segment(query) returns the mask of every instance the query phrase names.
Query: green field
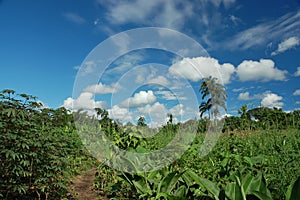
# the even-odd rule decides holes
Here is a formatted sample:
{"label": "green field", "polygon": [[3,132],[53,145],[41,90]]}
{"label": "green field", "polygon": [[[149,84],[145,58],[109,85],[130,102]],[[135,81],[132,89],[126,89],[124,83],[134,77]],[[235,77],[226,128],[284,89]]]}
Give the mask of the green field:
{"label": "green field", "polygon": [[[287,113],[279,109],[273,109],[261,108],[248,111],[241,109],[240,116],[226,118],[220,138],[209,154],[203,158],[199,156],[200,149],[207,132],[208,119],[197,120],[174,124],[171,120],[164,126],[151,138],[145,139],[138,136],[148,129],[146,125],[142,119],[138,126],[128,125],[122,125],[110,119],[105,110],[97,109],[100,120],[90,117],[86,113],[79,111],[71,114],[64,108],[55,109],[43,108],[33,96],[23,94],[17,95],[13,90],[5,90],[0,93],[0,149],[1,153],[0,176],[0,199],[70,199],[68,189],[71,178],[96,165],[97,169],[93,186],[99,195],[112,199],[264,199],[297,199],[300,187],[300,117],[299,110]],[[181,131],[180,140],[175,143],[175,148],[187,148],[184,154],[179,158],[161,169],[149,172],[139,170],[135,173],[128,173],[115,170],[99,162],[89,154],[84,145],[97,145],[97,140],[94,144],[88,142],[89,137],[107,137],[113,145],[129,152],[146,153],[162,148],[168,144],[173,138],[177,137],[178,131],[190,126],[190,123],[197,124],[195,135],[191,145],[184,144],[183,140],[186,133]],[[87,141],[81,140],[79,136],[88,131]],[[171,148],[164,159],[173,158],[173,153]],[[139,164],[125,159],[135,168]],[[250,115],[255,116],[256,120],[251,119]]]}

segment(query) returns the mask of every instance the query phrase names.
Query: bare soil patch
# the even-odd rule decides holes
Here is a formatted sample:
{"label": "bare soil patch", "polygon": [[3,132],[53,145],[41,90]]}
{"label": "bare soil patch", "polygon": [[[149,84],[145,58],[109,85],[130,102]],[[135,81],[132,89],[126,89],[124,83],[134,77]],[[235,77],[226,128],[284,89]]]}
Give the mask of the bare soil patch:
{"label": "bare soil patch", "polygon": [[72,195],[72,199],[77,200],[105,200],[108,198],[98,196],[96,192],[96,191],[93,190],[93,186],[96,170],[95,168],[92,169],[76,177],[73,181],[70,188]]}

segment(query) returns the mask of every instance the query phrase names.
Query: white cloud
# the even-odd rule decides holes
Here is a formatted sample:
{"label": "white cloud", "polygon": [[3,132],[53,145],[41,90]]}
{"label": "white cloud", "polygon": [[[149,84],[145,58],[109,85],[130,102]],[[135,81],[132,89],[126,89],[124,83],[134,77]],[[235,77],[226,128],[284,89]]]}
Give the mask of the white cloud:
{"label": "white cloud", "polygon": [[230,40],[226,41],[222,46],[227,48],[234,49],[240,49],[244,50],[256,46],[260,46],[268,44],[275,41],[282,40],[285,38],[289,38],[293,35],[298,34],[300,30],[300,9],[296,12],[292,12],[287,14],[283,16],[278,19],[272,21],[264,22],[251,28],[245,30],[241,32],[236,35]]}
{"label": "white cloud", "polygon": [[138,108],[138,112],[143,115],[146,116],[148,115],[150,118],[150,122],[149,127],[153,127],[152,128],[160,126],[166,123],[168,111],[163,104],[157,102],[152,105],[149,105],[149,104],[143,107]]}
{"label": "white cloud", "polygon": [[296,104],[300,104],[300,101],[296,101]]}
{"label": "white cloud", "polygon": [[223,4],[225,7],[226,8],[230,7],[232,4],[236,2],[236,0],[204,0],[211,3],[215,6],[218,7],[219,7]]}
{"label": "white cloud", "polygon": [[189,2],[184,2],[173,0],[157,0],[153,1],[145,0],[123,1],[100,0],[99,3],[104,4],[107,9],[107,20],[117,25],[129,23],[133,23],[146,24],[154,26],[159,26],[173,28],[179,28],[183,25],[186,18],[192,14],[192,7]]}
{"label": "white cloud", "polygon": [[90,60],[91,61],[87,61],[81,66],[74,66],[76,67],[74,68],[79,70],[78,75],[80,76],[84,76],[88,75],[92,73],[94,73],[95,70],[97,65],[96,64],[95,62]]}
{"label": "white cloud", "polygon": [[[137,53],[130,53],[123,56],[122,57],[117,59],[113,64],[116,65],[116,66],[107,70],[106,73],[115,75],[118,74],[123,74],[128,71],[128,70],[133,68],[134,66],[138,65],[139,62],[143,60],[143,56],[141,54]],[[128,48],[126,47],[120,47],[123,48]]]}
{"label": "white cloud", "polygon": [[300,67],[297,67],[297,70],[294,75],[296,76],[300,76]]}
{"label": "white cloud", "polygon": [[179,104],[175,106],[170,109],[169,112],[170,113],[174,116],[181,116],[185,113],[184,112],[183,106],[184,108],[183,104]]}
{"label": "white cloud", "polygon": [[120,54],[126,53],[128,52],[128,48],[130,44],[130,38],[127,33],[123,32],[122,32],[118,34],[118,37],[111,37],[112,42],[117,46]]}
{"label": "white cloud", "polygon": [[100,83],[98,84],[97,84],[89,86],[85,89],[84,88],[84,92],[88,92],[94,94],[111,94],[115,93],[122,88],[121,87],[118,83],[112,83],[111,85],[107,85]]}
{"label": "white cloud", "polygon": [[136,22],[136,23],[140,22],[144,22],[151,13],[153,10],[157,5],[158,4],[162,2],[163,1],[156,1],[140,0],[138,1],[103,1],[109,8],[108,17],[112,22],[118,24],[122,24],[130,22]]}
{"label": "white cloud", "polygon": [[154,66],[150,64],[151,65],[144,65],[131,71],[135,73],[136,79],[135,77],[135,82],[141,84],[156,84],[164,86],[168,86],[170,84],[169,77],[166,76],[165,73],[167,69],[161,69],[159,65],[158,66]]}
{"label": "white cloud", "polygon": [[130,108],[143,106],[148,104],[152,104],[155,103],[157,98],[156,97],[153,92],[154,91],[148,90],[150,91],[140,91],[139,93],[135,93],[134,96],[127,99],[121,103],[121,106],[124,107],[130,107]]}
{"label": "white cloud", "polygon": [[235,88],[231,90],[234,92],[239,92],[245,90],[245,88],[241,87],[243,88]]}
{"label": "white cloud", "polygon": [[268,91],[266,91],[266,92],[259,94],[250,95],[250,93],[248,92],[243,92],[239,94],[238,99],[239,100],[247,100],[258,99],[262,99],[272,92]]}
{"label": "white cloud", "polygon": [[186,4],[180,4],[181,10],[178,9],[178,4],[176,4],[176,1],[164,1],[163,11],[159,13],[155,19],[155,23],[158,25],[165,27],[172,28],[177,29],[175,28],[180,28],[183,26],[185,19],[191,15],[193,11],[192,10],[192,6],[187,2],[184,3]]}
{"label": "white cloud", "polygon": [[293,95],[295,96],[299,96],[300,94],[300,89],[298,89],[294,91]]}
{"label": "white cloud", "polygon": [[237,25],[243,21],[239,18],[233,15],[229,15],[230,22],[231,20],[233,24],[236,25]]}
{"label": "white cloud", "polygon": [[277,107],[282,107],[284,104],[280,101],[284,98],[283,97],[273,93],[267,92],[263,98],[261,102],[261,105],[264,107],[272,107],[270,108]]}
{"label": "white cloud", "polygon": [[162,95],[161,99],[162,98],[166,100],[185,100],[188,98],[181,96],[179,96],[167,90],[162,90],[164,91],[158,91],[154,93],[158,95]]}
{"label": "white cloud", "polygon": [[95,101],[93,98],[93,94],[89,92],[82,92],[77,99],[74,99],[70,97],[65,100],[63,106],[68,109],[72,110],[76,110],[83,109],[92,110],[95,108],[104,108],[106,107],[106,103],[102,101]]}
{"label": "white cloud", "polygon": [[250,94],[249,92],[243,92],[245,93],[240,93],[238,97],[238,100],[250,100],[251,99]]}
{"label": "white cloud", "polygon": [[63,16],[69,21],[80,25],[81,24],[87,23],[86,22],[86,20],[82,17],[79,15],[75,13],[69,12],[65,13],[63,13]]}
{"label": "white cloud", "polygon": [[219,64],[218,60],[208,57],[199,57],[195,58],[185,58],[181,60],[174,63],[169,69],[170,74],[176,76],[182,76],[187,79],[195,82],[201,80],[202,78],[212,76],[217,78],[225,84],[230,82],[231,75],[234,73],[235,69],[233,65],[229,63]]}
{"label": "white cloud", "polygon": [[181,96],[175,96],[177,95],[171,92],[172,91],[165,90],[163,91],[156,91],[155,94],[159,95],[163,95],[160,97],[166,100],[185,100],[188,98]]}
{"label": "white cloud", "polygon": [[274,56],[278,54],[286,51],[290,49],[299,45],[300,43],[300,41],[298,37],[291,37],[278,44],[278,46],[277,50],[271,53],[272,56]]}
{"label": "white cloud", "polygon": [[280,70],[276,68],[275,69],[275,64],[272,60],[266,59],[260,59],[260,61],[256,61],[246,60],[241,63],[237,68],[237,73],[241,81],[262,81],[264,82],[273,80],[277,80],[282,81],[286,79],[286,74],[289,73],[285,70]]}
{"label": "white cloud", "polygon": [[166,86],[170,83],[169,82],[164,76],[158,76],[156,77],[151,79],[146,82],[150,83],[157,84],[161,85]]}
{"label": "white cloud", "polygon": [[110,109],[108,109],[109,116],[110,118],[119,120],[127,122],[125,121],[131,121],[132,119],[132,113],[129,112],[128,109],[124,108],[121,108],[117,105],[114,106]]}

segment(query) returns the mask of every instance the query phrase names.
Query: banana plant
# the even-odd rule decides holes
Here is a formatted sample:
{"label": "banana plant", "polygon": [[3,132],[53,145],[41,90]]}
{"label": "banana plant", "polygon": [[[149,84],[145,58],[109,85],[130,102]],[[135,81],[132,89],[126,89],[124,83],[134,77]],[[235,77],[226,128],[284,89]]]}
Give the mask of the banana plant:
{"label": "banana plant", "polygon": [[298,200],[300,196],[300,176],[299,176],[296,181],[293,182],[289,187],[286,194],[286,200]]}
{"label": "banana plant", "polygon": [[166,168],[159,171],[155,171],[148,173],[143,173],[145,174],[140,173],[132,175],[133,174],[123,173],[122,178],[126,181],[130,183],[136,190],[139,195],[139,199],[158,199],[162,198],[167,199],[179,199],[183,197],[187,194],[187,189],[183,186],[177,187],[180,181],[182,176],[186,171],[179,172],[175,170],[168,171],[170,170]]}
{"label": "banana plant", "polygon": [[257,173],[259,174],[255,177],[250,174],[248,174],[244,176],[235,176],[236,181],[228,184],[225,188],[225,194],[227,198],[234,200],[246,200],[248,195],[254,196],[261,200],[272,200],[272,197],[270,192],[267,188],[265,179],[261,173]]}

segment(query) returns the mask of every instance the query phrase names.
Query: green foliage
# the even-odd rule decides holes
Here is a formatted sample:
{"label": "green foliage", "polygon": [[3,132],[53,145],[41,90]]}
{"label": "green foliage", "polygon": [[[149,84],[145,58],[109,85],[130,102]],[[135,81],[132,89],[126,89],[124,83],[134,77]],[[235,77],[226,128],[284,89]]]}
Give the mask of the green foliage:
{"label": "green foliage", "polygon": [[[209,119],[211,117],[216,117],[220,114],[219,107],[222,107],[226,112],[226,105],[227,95],[225,90],[225,86],[219,83],[216,77],[211,77],[211,76],[207,78],[203,78],[202,82],[201,82],[199,91],[201,92],[202,96],[202,100],[204,100],[208,95],[209,97],[206,102],[202,102],[200,106],[199,107],[200,114],[202,118],[202,116],[204,112],[208,111],[209,115]],[[210,112],[211,109],[211,114]]]}
{"label": "green foliage", "polygon": [[33,199],[37,198],[47,199],[65,195],[67,189],[69,177],[78,170],[78,163],[88,158],[76,133],[71,126],[71,118],[64,108],[54,110],[41,108],[41,104],[37,102],[35,97],[24,94],[17,94],[12,90],[3,90],[0,94],[0,155],[1,159],[0,170],[0,195],[5,198],[11,199],[26,198]]}
{"label": "green foliage", "polygon": [[300,176],[299,176],[296,181],[291,184],[288,189],[286,195],[286,200],[297,200],[300,196]]}
{"label": "green foliage", "polygon": [[300,111],[296,110],[288,113],[284,112],[282,109],[276,108],[272,108],[274,109],[264,107],[256,108],[249,110],[245,104],[238,112],[241,116],[239,117],[235,116],[225,117],[225,123],[223,128],[223,132],[227,131],[256,130],[277,130],[296,129],[300,130]]}
{"label": "green foliage", "polygon": [[[203,119],[198,122],[198,134],[191,146],[183,156],[168,167],[154,172],[132,174],[122,173],[103,166],[98,168],[98,177],[94,186],[103,194],[107,194],[109,198],[134,199],[245,199],[281,199],[285,197],[291,180],[299,175],[300,163],[299,154],[300,138],[299,131],[292,128],[297,128],[297,112],[284,115],[291,128],[287,131],[282,131],[276,120],[270,124],[270,119],[262,118],[260,120],[253,121],[247,107],[243,106],[240,111],[241,117],[226,117],[224,132],[228,134],[223,134],[209,156],[203,158],[199,158],[199,150],[205,136],[208,120]],[[190,121],[183,124],[175,124],[169,123],[158,130],[157,134],[153,135],[150,128],[141,129],[132,125],[121,126],[117,129],[111,129],[107,134],[111,136],[112,141],[117,145],[131,151],[146,152],[163,148],[174,138],[181,127],[190,126]],[[129,143],[134,139],[129,136],[146,136],[149,132],[154,136],[137,143]],[[279,110],[268,109],[263,112],[271,112],[275,119],[280,117],[283,113]],[[268,131],[262,130],[269,122]],[[122,138],[126,138],[126,142],[122,146]]]}
{"label": "green foliage", "polygon": [[[292,129],[288,131],[280,131],[276,130],[264,131],[256,131],[244,130],[240,132],[232,132],[222,135],[214,149],[207,157],[199,158],[199,150],[206,134],[199,132],[191,146],[185,154],[171,165],[161,170],[148,173],[128,174],[121,173],[110,169],[109,173],[115,174],[113,179],[107,178],[105,183],[104,190],[108,191],[110,198],[147,199],[258,199],[283,199],[292,180],[300,175],[300,159],[299,155],[300,147],[300,136],[299,131]],[[176,131],[173,130],[173,125],[169,124],[160,129],[158,133],[151,138],[148,138],[142,146],[150,151],[164,147],[171,139],[175,137]],[[207,120],[199,121],[199,126],[206,126]],[[98,174],[103,174],[101,169]],[[184,124],[177,127],[184,126]]]}
{"label": "green foliage", "polygon": [[[196,124],[198,133],[192,144],[182,157],[163,169],[146,173],[140,172],[133,174],[124,173],[114,170],[103,164],[98,166],[94,186],[100,194],[105,195],[112,199],[254,199],[295,199],[299,198],[300,153],[300,110],[286,113],[279,109],[258,108],[249,110],[247,106],[243,106],[240,110],[240,117],[226,117],[223,134],[210,154],[204,158],[199,157],[200,146],[204,140],[209,121],[207,119],[191,120],[181,124],[173,124],[173,116],[168,115],[169,119],[166,125],[161,127],[155,135],[154,130],[146,126],[143,120],[137,127],[131,124],[123,125],[110,119],[107,111],[96,107],[97,118],[88,116],[86,112],[78,111],[71,114],[64,108],[55,109],[42,108],[35,97],[24,94],[17,94],[12,90],[5,90],[0,93],[0,198],[13,199],[56,199],[65,197],[70,177],[80,172],[81,167],[93,163],[82,144],[75,130],[75,120],[78,133],[86,133],[86,138],[81,138],[85,145],[102,145],[97,143],[98,139],[105,136],[112,144],[124,150],[145,153],[163,148],[178,135],[178,130]],[[174,148],[184,148],[184,142],[188,138],[183,132]],[[170,149],[162,159],[174,158],[174,149]],[[137,159],[135,163],[129,162],[133,168],[140,163]],[[203,95],[213,95],[204,91]],[[96,143],[88,143],[89,140]],[[217,115],[215,110],[212,114]],[[145,138],[150,135],[154,137]]]}
{"label": "green foliage", "polygon": [[137,126],[143,127],[148,125],[145,123],[145,117],[141,116],[142,117],[139,117],[137,124]]}
{"label": "green foliage", "polygon": [[266,182],[262,174],[258,174],[257,176],[253,176],[250,174],[246,174],[248,175],[240,176],[235,176],[236,181],[228,184],[225,188],[225,192],[226,196],[230,199],[239,200],[246,200],[248,195],[249,196],[254,196],[261,200],[272,200],[272,197],[269,190],[267,189]]}

